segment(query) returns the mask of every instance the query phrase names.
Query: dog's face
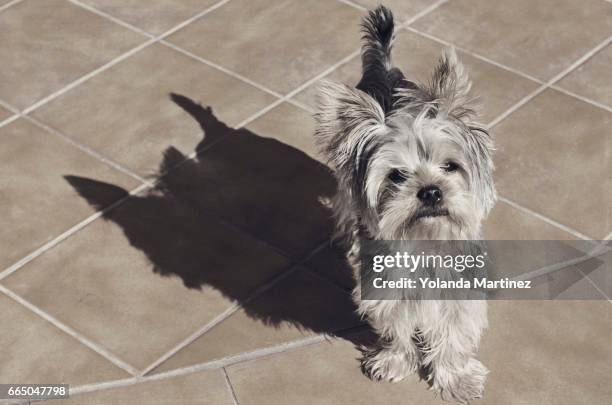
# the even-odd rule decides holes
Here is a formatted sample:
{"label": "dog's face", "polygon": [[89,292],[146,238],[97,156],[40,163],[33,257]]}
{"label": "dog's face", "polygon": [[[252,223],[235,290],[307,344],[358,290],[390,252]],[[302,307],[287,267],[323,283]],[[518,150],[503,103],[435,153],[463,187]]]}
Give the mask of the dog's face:
{"label": "dog's face", "polygon": [[372,239],[460,239],[477,238],[482,220],[487,214],[495,201],[495,192],[492,180],[491,139],[486,130],[474,122],[474,111],[467,105],[470,83],[452,51],[443,55],[430,83],[396,91],[393,106],[386,112],[374,98],[359,90],[336,84],[326,84],[322,90],[319,104],[317,138],[321,150],[328,159],[338,178],[339,192],[351,201],[351,208],[360,225]]}

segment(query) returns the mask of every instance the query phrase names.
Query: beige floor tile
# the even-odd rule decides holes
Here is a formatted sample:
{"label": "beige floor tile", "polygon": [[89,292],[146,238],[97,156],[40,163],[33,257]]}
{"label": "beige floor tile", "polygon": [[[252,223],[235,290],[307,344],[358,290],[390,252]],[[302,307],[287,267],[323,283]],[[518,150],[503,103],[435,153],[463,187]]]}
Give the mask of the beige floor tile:
{"label": "beige floor tile", "polygon": [[353,3],[366,7],[369,11],[375,8],[380,4],[383,4],[394,13],[395,20],[398,25],[402,22],[414,16],[432,4],[432,2],[427,0],[387,0],[383,2],[376,0],[353,0]]}
{"label": "beige floor tile", "polygon": [[[0,203],[3,213],[3,225],[0,229],[0,244],[3,248],[0,254],[0,267],[4,268],[9,266],[87,217],[95,211],[74,192],[63,176],[68,175],[94,176],[130,189],[135,188],[138,182],[88,155],[65,141],[25,120],[20,119],[0,128],[0,177],[2,181],[2,189]],[[111,198],[99,205],[105,206],[115,201]]]}
{"label": "beige floor tile", "polygon": [[359,39],[359,27],[361,12],[352,7],[337,1],[315,0],[310,1],[290,0],[271,3],[265,0],[235,0],[209,14],[170,37],[169,41],[212,61],[241,74],[280,93],[287,93],[357,49]]}
{"label": "beige floor tile", "polygon": [[247,126],[248,129],[262,136],[272,138],[302,151],[314,159],[320,160],[320,156],[317,151],[315,146],[314,139],[315,124],[312,115],[300,108],[287,103],[283,103]]}
{"label": "beige floor tile", "polygon": [[23,109],[116,57],[144,41],[144,37],[68,2],[59,0],[50,0],[43,2],[32,0],[26,0],[9,8],[0,14],[0,59],[3,65],[0,74],[0,97],[18,108]]}
{"label": "beige floor tile", "polygon": [[240,404],[245,405],[307,404],[336,405],[353,404],[358,405],[387,403],[392,404],[406,403],[409,398],[410,403],[421,404],[443,404],[443,401],[435,399],[433,393],[427,390],[426,383],[418,381],[417,377],[413,376],[398,384],[372,382],[361,374],[358,359],[360,353],[347,341],[335,339],[333,341],[303,348],[289,352],[277,354],[261,359],[232,366],[227,370]]}
{"label": "beige floor tile", "polygon": [[117,0],[81,0],[81,2],[89,5],[153,34],[160,34],[170,29],[218,2],[220,0],[158,0],[148,1],[144,4],[138,0],[121,1]]}
{"label": "beige floor tile", "polygon": [[156,369],[155,373],[191,365],[276,345],[319,333],[333,334],[334,332],[359,325],[359,321],[354,314],[354,307],[348,294],[302,269],[297,273],[285,279],[258,298],[246,304],[244,309],[236,313],[218,325]]}
{"label": "beige floor tile", "polygon": [[74,139],[145,175],[155,170],[162,159],[162,152],[171,144],[186,153],[191,153],[202,138],[202,132],[194,118],[187,114],[168,97],[171,92],[182,94],[198,100],[205,106],[211,106],[216,114],[231,125],[235,125],[272,102],[274,98],[252,87],[217,70],[162,45],[153,45],[36,111],[35,116]]}
{"label": "beige floor tile", "polygon": [[542,80],[547,80],[559,73],[600,43],[612,33],[612,27],[609,22],[612,12],[612,4],[598,0],[587,0],[580,2],[569,0],[516,0],[509,4],[504,2],[485,0],[459,0],[449,2],[415,23],[414,27],[534,76]]}
{"label": "beige floor tile", "polygon": [[612,348],[608,338],[612,332],[612,315],[609,302],[579,302],[506,301],[502,302],[490,302],[489,307],[490,327],[484,336],[480,351],[480,357],[490,370],[484,403],[521,405],[542,404],[606,404],[612,397],[612,390],[606,382],[612,372]]}
{"label": "beige floor tile", "polygon": [[[479,103],[481,112],[480,119],[485,124],[509,108],[523,97],[536,89],[540,85],[536,83],[458,51],[459,59],[464,63],[473,83],[472,95],[479,97]],[[428,81],[445,45],[411,32],[403,32],[397,35],[393,51],[394,62],[404,73],[408,79],[424,82]],[[356,85],[360,79],[361,71],[361,64],[359,56],[325,78],[352,85]],[[319,83],[315,83],[296,96],[297,100],[314,107]]]}
{"label": "beige floor tile", "polygon": [[609,45],[559,82],[558,85],[563,88],[578,94],[612,107],[612,81],[610,79],[612,68],[612,45]]}
{"label": "beige floor tile", "polygon": [[[267,281],[286,268],[288,262],[261,245],[202,216],[180,197],[144,196],[132,198],[71,238],[4,280],[5,285],[137,368],[144,368],[229,307],[234,300],[245,300],[253,289]],[[92,181],[72,179],[74,186],[94,205],[118,191],[116,187]]]}
{"label": "beige floor tile", "polygon": [[181,404],[226,405],[233,405],[232,398],[224,376],[220,370],[212,370],[156,381],[151,381],[128,386],[110,389],[77,395],[67,400],[57,400],[41,402],[50,405],[60,404],[99,405],[126,405],[141,404],[154,405]]}
{"label": "beige floor tile", "polygon": [[0,337],[0,344],[2,348],[0,355],[0,380],[4,383],[42,383],[49,384],[68,383],[72,385],[78,385],[129,377],[129,375],[54,326],[4,295],[0,293],[0,322],[4,325]]}
{"label": "beige floor tile", "polygon": [[612,170],[612,162],[609,158],[609,151],[612,146],[609,134],[612,118],[608,112],[553,90],[547,90],[494,128],[497,151],[494,158],[497,168],[495,177],[499,192],[510,199],[594,238],[603,237],[612,226],[612,207],[605,203],[612,198],[612,184],[609,180],[609,174]]}
{"label": "beige floor tile", "polygon": [[[263,130],[256,133],[246,129],[236,131],[217,121],[214,115],[189,101],[181,101],[185,108],[200,119],[207,134],[213,134],[212,139],[223,137],[227,138],[201,154],[198,158],[180,166],[164,177],[164,186],[176,195],[181,195],[204,211],[223,218],[284,251],[297,259],[308,253],[330,236],[332,228],[330,213],[321,200],[335,193],[335,182],[327,167],[298,149],[284,143],[292,143],[305,137],[296,135],[303,131],[286,125],[286,131],[279,128],[271,129],[276,121],[285,126],[287,120],[279,119],[274,110],[271,117],[264,118],[254,126]],[[183,158],[175,151],[165,155],[165,165],[170,166]],[[295,114],[297,126],[304,115]],[[208,145],[207,138],[202,145]]]}
{"label": "beige floor tile", "polygon": [[483,239],[489,240],[574,240],[574,236],[529,214],[526,213],[503,202],[498,201],[489,216],[485,221],[483,225]]}

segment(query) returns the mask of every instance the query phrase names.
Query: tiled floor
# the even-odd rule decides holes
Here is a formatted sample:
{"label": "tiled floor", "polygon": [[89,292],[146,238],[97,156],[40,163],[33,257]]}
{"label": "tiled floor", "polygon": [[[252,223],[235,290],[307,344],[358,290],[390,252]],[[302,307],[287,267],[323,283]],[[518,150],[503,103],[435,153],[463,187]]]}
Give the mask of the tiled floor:
{"label": "tiled floor", "polygon": [[[359,22],[365,8],[379,3],[367,0],[154,0],[149,2],[104,0],[0,0],[0,203],[4,220],[0,233],[0,383],[70,383],[74,404],[193,403],[230,404],[303,404],[441,403],[416,376],[399,384],[372,383],[360,374],[354,344],[366,338],[347,292],[352,282],[342,255],[327,246],[331,226],[324,200],[334,193],[334,181],[314,150],[312,112],[317,83],[325,77],[354,84],[359,76]],[[482,117],[496,135],[496,180],[502,197],[484,228],[488,239],[610,239],[612,230],[612,44],[612,3],[605,0],[447,0],[388,0],[403,25],[396,42],[395,60],[409,75],[424,80],[442,47],[453,43],[467,67],[483,105]],[[490,325],[479,354],[492,371],[482,404],[611,404],[612,359],[610,289],[599,291],[586,279],[579,287],[603,296],[599,302],[491,302]],[[609,273],[592,273],[596,285],[612,285]]]}

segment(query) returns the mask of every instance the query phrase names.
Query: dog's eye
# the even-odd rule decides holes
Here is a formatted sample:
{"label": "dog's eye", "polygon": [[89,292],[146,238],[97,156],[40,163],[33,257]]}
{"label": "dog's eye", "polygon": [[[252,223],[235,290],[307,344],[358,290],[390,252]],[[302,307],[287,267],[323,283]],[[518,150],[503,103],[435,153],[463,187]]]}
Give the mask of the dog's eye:
{"label": "dog's eye", "polygon": [[397,184],[404,182],[408,177],[407,173],[404,172],[398,169],[394,169],[388,174],[388,179],[394,183]]}
{"label": "dog's eye", "polygon": [[443,170],[448,173],[457,171],[459,169],[459,165],[452,161],[449,161],[447,162],[441,166],[442,170]]}

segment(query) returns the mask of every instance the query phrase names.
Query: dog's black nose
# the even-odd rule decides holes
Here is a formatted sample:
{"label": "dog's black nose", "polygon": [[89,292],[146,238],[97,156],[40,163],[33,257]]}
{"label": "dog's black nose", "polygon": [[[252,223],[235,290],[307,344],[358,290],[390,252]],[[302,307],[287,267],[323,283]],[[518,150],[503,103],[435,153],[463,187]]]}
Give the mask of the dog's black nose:
{"label": "dog's black nose", "polygon": [[417,196],[422,203],[427,206],[433,206],[439,203],[442,199],[442,192],[439,187],[433,185],[429,185],[422,188],[418,191]]}

